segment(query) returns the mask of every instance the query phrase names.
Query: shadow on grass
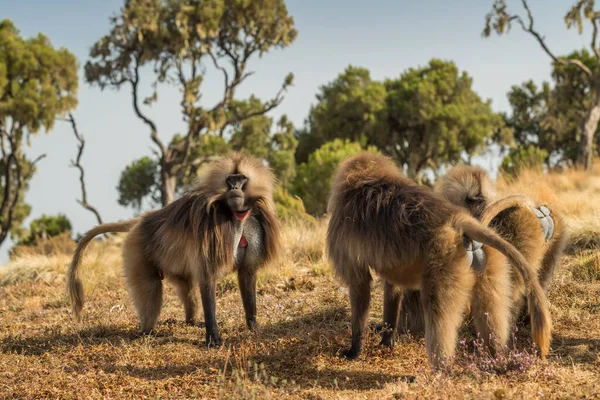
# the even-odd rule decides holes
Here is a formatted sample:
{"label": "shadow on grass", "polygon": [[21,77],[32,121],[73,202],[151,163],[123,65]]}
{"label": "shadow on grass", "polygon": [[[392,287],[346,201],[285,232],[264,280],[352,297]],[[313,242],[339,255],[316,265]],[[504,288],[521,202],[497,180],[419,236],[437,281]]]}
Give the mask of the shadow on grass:
{"label": "shadow on grass", "polygon": [[[140,329],[134,328],[127,328],[120,326],[96,326],[94,327],[71,333],[45,333],[41,335],[32,337],[12,336],[6,337],[0,341],[0,352],[5,354],[12,353],[31,355],[41,355],[62,347],[74,347],[79,345],[88,346],[105,345],[107,344],[113,347],[120,347],[136,340],[143,339],[149,336],[141,334]],[[183,339],[174,337],[170,329],[166,331],[160,330],[156,333],[151,334],[151,338],[160,342],[185,341],[190,341]]]}
{"label": "shadow on grass", "polygon": [[[101,368],[106,373],[121,373],[133,377],[149,381],[158,381],[165,380],[177,377],[181,377],[195,373],[200,369],[207,368],[207,365],[203,365],[203,363],[179,364],[172,364],[154,367],[126,366],[116,366],[113,364],[106,363]],[[219,370],[223,368],[224,364],[221,360],[217,362],[212,362],[210,366]]]}
{"label": "shadow on grass", "polygon": [[[556,335],[552,341],[552,352],[564,359],[568,359],[580,364],[593,364],[597,362],[600,349],[600,339],[567,337]],[[568,365],[572,364],[569,360]]]}
{"label": "shadow on grass", "polygon": [[[203,349],[204,329],[198,329],[198,337],[184,338],[176,329],[185,322],[167,321],[159,325],[156,333],[151,335],[152,346],[160,346],[170,343],[187,343],[205,351],[214,351],[218,353],[210,356],[199,354],[170,365],[145,367],[131,365],[121,366],[106,362],[101,368],[107,373],[124,374],[146,380],[163,380],[192,374],[200,370],[205,372],[209,370],[222,372],[226,364],[233,365],[233,358],[228,359],[227,354],[248,350],[246,360],[256,364],[263,364],[270,375],[293,381],[297,387],[307,389],[315,387],[332,388],[343,390],[369,390],[381,387],[387,383],[403,380],[411,382],[415,377],[388,372],[373,371],[361,365],[364,361],[348,361],[337,356],[349,343],[349,314],[345,307],[331,306],[314,313],[300,315],[271,324],[264,324],[256,334],[250,334],[243,329],[226,337],[225,346],[212,350]],[[0,342],[0,352],[5,354],[14,353],[36,356],[79,346],[100,346],[123,347],[145,338],[134,325],[129,327],[114,325],[110,326],[98,326],[71,333],[51,331],[32,337],[12,336],[3,338]],[[369,334],[378,335],[373,328]]]}

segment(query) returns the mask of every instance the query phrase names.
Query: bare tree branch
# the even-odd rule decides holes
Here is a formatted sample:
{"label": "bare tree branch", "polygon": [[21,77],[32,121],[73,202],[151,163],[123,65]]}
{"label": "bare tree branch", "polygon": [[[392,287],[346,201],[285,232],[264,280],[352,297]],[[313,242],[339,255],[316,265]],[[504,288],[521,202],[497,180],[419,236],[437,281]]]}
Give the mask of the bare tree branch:
{"label": "bare tree branch", "polygon": [[144,123],[150,127],[151,131],[151,138],[154,143],[158,146],[163,157],[166,153],[166,148],[158,136],[157,129],[155,123],[142,113],[139,107],[138,93],[139,73],[139,63],[136,58],[136,64],[134,68],[134,77],[130,81],[132,86],[133,106],[134,110],[136,114]]}
{"label": "bare tree branch", "polygon": [[597,58],[600,59],[600,50],[597,46],[598,30],[598,18],[600,18],[600,13],[598,12],[594,12],[594,14],[591,19],[592,24],[593,28],[593,32],[592,37],[591,46]]}
{"label": "bare tree branch", "polygon": [[42,154],[37,157],[32,161],[31,166],[35,166],[38,162],[47,157],[47,154],[43,153],[45,154]]}
{"label": "bare tree branch", "polygon": [[[12,224],[16,207],[20,199],[22,189],[26,179],[31,177],[23,175],[21,161],[19,155],[19,145],[17,140],[15,140],[15,135],[10,134],[7,138],[10,143],[10,153],[8,157],[8,161],[5,166],[5,194],[0,211],[1,222],[0,231],[0,243],[4,241],[8,235]],[[37,163],[47,155],[43,154],[35,159],[31,164],[32,169]],[[15,172],[15,176],[16,182],[13,184],[12,172]],[[10,164],[14,165],[14,171],[13,171]]]}
{"label": "bare tree branch", "polygon": [[[66,121],[70,123],[74,134],[78,143],[78,152],[75,161],[71,160],[71,166],[77,168],[79,171],[79,177],[81,192],[81,200],[76,200],[81,206],[94,214],[100,226],[103,222],[103,221],[98,211],[95,207],[88,203],[87,198],[87,194],[84,177],[84,169],[81,163],[81,159],[84,151],[85,143],[84,137],[79,133],[74,116],[70,112]],[[105,237],[109,237],[106,234]]]}
{"label": "bare tree branch", "polygon": [[224,76],[224,92],[223,96],[224,98],[227,94],[227,89],[229,86],[229,76],[227,70],[219,64],[215,56],[211,50],[209,50],[208,53],[212,60],[214,65],[217,69],[221,70]]}
{"label": "bare tree branch", "polygon": [[534,29],[534,22],[533,15],[526,0],[520,0],[527,13],[529,23],[527,26],[521,17],[517,15],[510,16],[508,20],[509,22],[516,21],[519,23],[523,30],[535,37],[539,44],[549,57],[555,62],[564,65],[573,65],[577,67],[588,76],[592,77],[592,71],[584,64],[580,60],[574,59],[568,59],[570,60],[555,56],[545,43],[545,39],[539,32]]}
{"label": "bare tree branch", "polygon": [[231,118],[227,120],[222,129],[223,129],[235,122],[241,122],[250,118],[257,116],[262,115],[270,111],[280,105],[284,98],[283,93],[287,87],[283,86],[276,95],[266,106],[259,109],[242,114],[236,114]]}

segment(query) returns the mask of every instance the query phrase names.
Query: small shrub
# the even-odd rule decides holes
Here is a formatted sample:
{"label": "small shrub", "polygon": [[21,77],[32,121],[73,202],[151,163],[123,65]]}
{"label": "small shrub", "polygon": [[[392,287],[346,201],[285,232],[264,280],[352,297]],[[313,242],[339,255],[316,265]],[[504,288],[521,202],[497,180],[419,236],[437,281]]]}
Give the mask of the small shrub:
{"label": "small shrub", "polygon": [[[327,202],[334,172],[340,162],[348,157],[358,153],[363,150],[362,146],[358,143],[347,140],[336,139],[327,143],[309,155],[308,162],[300,164],[294,186],[294,192],[301,197],[308,213],[317,215],[321,215],[326,212]],[[374,153],[380,152],[373,146],[367,148],[367,151]]]}
{"label": "small shrub", "polygon": [[501,167],[502,171],[509,175],[514,176],[518,175],[523,170],[530,170],[541,171],[543,170],[544,162],[548,156],[547,151],[531,145],[525,147],[521,146],[511,149],[508,155],[503,159]]}
{"label": "small shrub", "polygon": [[10,250],[10,257],[11,259],[20,257],[42,255],[42,256],[59,255],[72,255],[76,245],[75,241],[71,237],[71,231],[66,231],[56,236],[45,239],[39,239],[28,244],[18,244]]}
{"label": "small shrub", "polygon": [[589,254],[583,255],[577,258],[574,262],[571,268],[572,275],[574,280],[584,282],[589,282],[600,281],[600,252],[595,251]]}

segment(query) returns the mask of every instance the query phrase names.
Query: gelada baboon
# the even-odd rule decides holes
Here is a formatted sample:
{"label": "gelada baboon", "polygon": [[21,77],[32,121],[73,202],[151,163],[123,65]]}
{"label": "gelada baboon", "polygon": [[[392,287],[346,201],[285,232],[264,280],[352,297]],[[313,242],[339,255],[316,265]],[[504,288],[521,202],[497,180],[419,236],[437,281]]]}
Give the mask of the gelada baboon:
{"label": "gelada baboon", "polygon": [[[478,301],[489,307],[489,321],[486,315],[474,315],[481,320],[480,325],[490,324],[493,331],[504,340],[508,339],[506,301],[496,298],[488,292],[482,293],[483,298],[471,298],[477,272],[469,265],[467,251],[463,246],[463,236],[481,242],[499,250],[511,260],[527,282],[530,293],[536,341],[544,357],[548,350],[551,326],[550,313],[545,295],[526,260],[516,249],[463,210],[403,176],[392,160],[387,157],[363,152],[342,161],[335,175],[328,207],[330,218],[327,235],[327,251],[337,274],[349,288],[352,319],[352,347],[343,354],[351,360],[360,355],[370,302],[371,269],[383,278],[391,288],[395,286],[421,291],[422,306],[424,311],[426,347],[430,361],[436,365],[454,354],[458,329],[469,300]],[[387,327],[396,327],[401,292],[393,301],[383,302]],[[385,332],[382,343],[390,344],[394,329],[390,334]],[[507,286],[508,276],[497,285]],[[508,292],[500,288],[499,292]]]}
{"label": "gelada baboon", "polygon": [[274,178],[272,172],[257,159],[235,153],[211,163],[200,176],[198,184],[180,198],[159,210],[149,212],[140,217],[124,222],[100,225],[87,232],[78,243],[68,274],[67,286],[75,316],[79,320],[83,302],[83,288],[77,272],[84,249],[94,236],[107,232],[129,232],[123,246],[123,266],[130,295],[139,317],[142,331],[148,334],[154,327],[162,306],[162,279],[166,278],[176,286],[178,294],[184,305],[186,322],[195,323],[198,305],[195,285],[199,285],[206,326],[206,343],[217,346],[221,341],[217,327],[215,298],[216,280],[220,274],[234,267],[237,271],[239,284],[247,325],[251,329],[256,328],[256,272],[259,267],[276,257],[280,248],[279,226],[272,197]]}
{"label": "gelada baboon", "polygon": [[[543,289],[547,290],[565,249],[567,238],[564,219],[551,204],[535,202],[525,195],[512,195],[498,199],[494,185],[484,170],[474,166],[462,166],[454,168],[436,182],[433,190],[441,194],[452,203],[465,208],[476,218],[496,231],[499,235],[512,244],[523,254],[536,273]],[[514,275],[513,280],[513,321],[517,318],[522,310],[526,291],[525,284],[519,275]]]}

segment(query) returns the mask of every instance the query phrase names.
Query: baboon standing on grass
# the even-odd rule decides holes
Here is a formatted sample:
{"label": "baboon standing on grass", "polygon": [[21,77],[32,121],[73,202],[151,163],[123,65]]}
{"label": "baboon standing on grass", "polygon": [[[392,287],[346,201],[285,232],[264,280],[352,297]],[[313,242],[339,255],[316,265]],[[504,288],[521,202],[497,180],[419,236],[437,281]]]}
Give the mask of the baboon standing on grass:
{"label": "baboon standing on grass", "polygon": [[186,322],[195,323],[198,303],[194,285],[199,285],[206,326],[206,343],[217,346],[221,341],[217,328],[215,291],[217,277],[234,266],[236,270],[248,328],[256,328],[256,272],[259,267],[275,258],[280,248],[279,226],[272,197],[274,177],[271,171],[256,159],[235,153],[209,165],[201,176],[197,185],[179,199],[161,209],[149,212],[141,217],[124,222],[100,225],[87,232],[78,243],[68,274],[67,286],[75,316],[79,320],[83,302],[83,288],[77,272],[85,246],[97,235],[107,232],[130,232],[123,246],[123,264],[128,289],[139,317],[142,331],[148,334],[154,327],[162,306],[162,281],[165,277],[177,287],[178,294],[184,305]]}
{"label": "baboon standing on grass", "polygon": [[[331,215],[327,235],[327,251],[337,274],[349,288],[352,317],[352,346],[344,355],[352,360],[360,354],[370,305],[371,268],[393,287],[397,286],[420,291],[424,313],[426,347],[430,361],[436,366],[454,354],[458,329],[469,300],[480,301],[486,306],[490,318],[480,314],[474,315],[482,327],[487,322],[503,346],[508,338],[507,329],[508,305],[505,299],[492,293],[482,293],[483,298],[471,299],[477,273],[467,263],[467,253],[463,245],[463,235],[499,250],[511,260],[527,282],[535,336],[544,358],[548,350],[551,327],[550,313],[544,293],[527,262],[516,249],[464,211],[405,177],[389,158],[363,152],[342,162],[334,178],[328,211]],[[401,294],[383,305],[386,325],[393,329],[396,325]],[[508,293],[509,281],[508,274],[494,283],[499,293]]]}
{"label": "baboon standing on grass", "polygon": [[[499,235],[512,244],[523,254],[536,273],[543,289],[547,290],[556,268],[560,261],[566,245],[567,237],[564,220],[556,208],[549,204],[536,202],[523,195],[513,195],[502,198],[497,197],[494,185],[485,171],[479,167],[469,166],[462,166],[454,168],[436,182],[434,190],[442,195],[455,205],[466,208],[473,216],[496,231]],[[525,284],[519,275],[513,275],[513,323],[523,309],[526,290]]]}

